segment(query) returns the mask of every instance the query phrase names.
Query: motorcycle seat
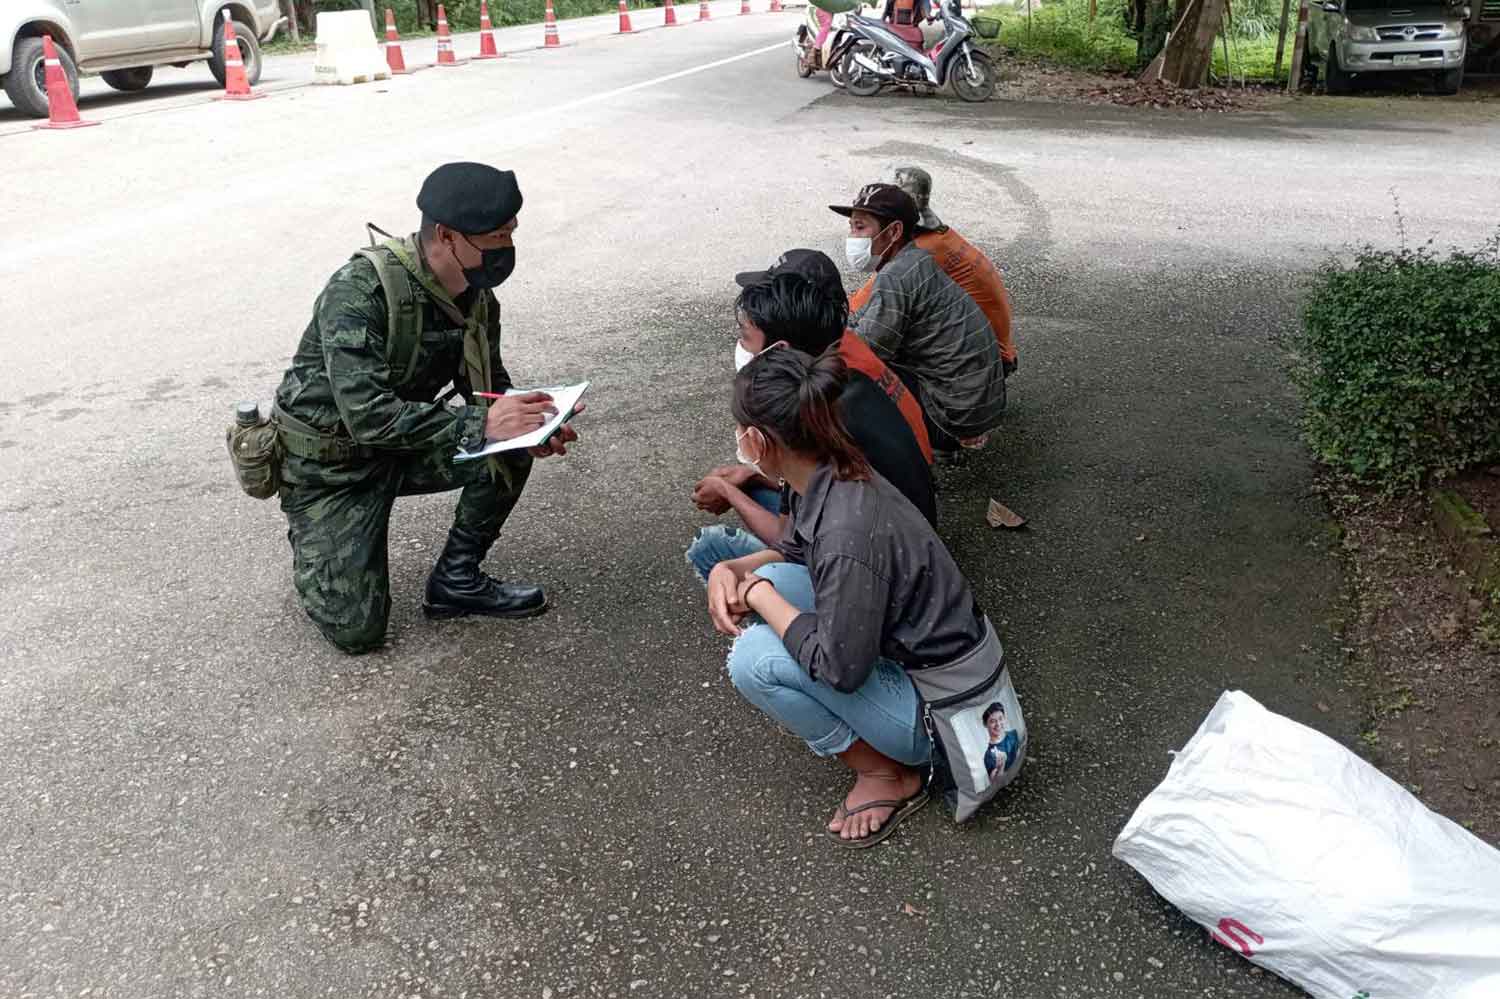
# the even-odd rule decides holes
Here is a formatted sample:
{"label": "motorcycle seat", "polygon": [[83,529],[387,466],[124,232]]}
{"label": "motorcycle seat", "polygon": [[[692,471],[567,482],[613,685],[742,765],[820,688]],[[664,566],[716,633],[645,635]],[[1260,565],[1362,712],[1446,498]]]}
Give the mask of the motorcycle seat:
{"label": "motorcycle seat", "polygon": [[895,34],[919,51],[925,50],[925,40],[920,26],[894,24],[887,22],[885,26]]}

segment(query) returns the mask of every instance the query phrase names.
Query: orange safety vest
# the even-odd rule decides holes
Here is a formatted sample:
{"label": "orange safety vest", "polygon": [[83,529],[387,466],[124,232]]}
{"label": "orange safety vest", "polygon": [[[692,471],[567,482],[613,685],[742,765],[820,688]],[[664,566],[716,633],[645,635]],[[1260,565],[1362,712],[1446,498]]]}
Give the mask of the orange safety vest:
{"label": "orange safety vest", "polygon": [[933,454],[921,407],[914,396],[896,374],[878,357],[864,340],[851,330],[846,330],[838,344],[838,352],[848,367],[865,375],[882,388],[896,405],[909,426],[924,457],[930,466],[933,461]]}
{"label": "orange safety vest", "polygon": [[[915,244],[930,253],[945,273],[973,299],[990,322],[1004,360],[1013,363],[1017,356],[1013,335],[1009,297],[998,269],[981,251],[951,228],[946,227],[940,230],[918,234]],[[850,296],[850,315],[867,305],[872,293],[875,278],[873,274],[864,285]]]}
{"label": "orange safety vest", "polygon": [[985,254],[950,227],[920,234],[915,239],[916,245],[929,252],[951,279],[968,293],[988,319],[996,336],[1003,359],[1008,362],[1014,361],[1017,355],[1011,328],[1011,309],[1008,295],[998,270]]}

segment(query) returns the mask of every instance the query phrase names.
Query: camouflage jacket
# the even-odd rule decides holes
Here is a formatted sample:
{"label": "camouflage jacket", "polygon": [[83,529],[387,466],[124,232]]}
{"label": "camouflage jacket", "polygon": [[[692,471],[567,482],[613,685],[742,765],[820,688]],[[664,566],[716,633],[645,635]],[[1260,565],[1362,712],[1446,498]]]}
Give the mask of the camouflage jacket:
{"label": "camouflage jacket", "polygon": [[[476,405],[465,371],[461,336],[440,347],[420,346],[414,374],[408,383],[398,387],[386,360],[386,341],[389,327],[387,303],[375,267],[363,257],[354,257],[332,276],[315,303],[314,313],[275,397],[279,407],[291,417],[319,430],[374,448],[401,451],[455,450],[481,442],[487,405]],[[493,381],[488,390],[499,392],[513,385],[500,357],[500,308],[491,291],[468,291],[455,303],[469,315],[479,303],[477,295],[488,296],[490,367]],[[424,330],[448,330],[457,325],[419,285],[414,288]],[[455,408],[434,400],[451,381],[469,405]]]}

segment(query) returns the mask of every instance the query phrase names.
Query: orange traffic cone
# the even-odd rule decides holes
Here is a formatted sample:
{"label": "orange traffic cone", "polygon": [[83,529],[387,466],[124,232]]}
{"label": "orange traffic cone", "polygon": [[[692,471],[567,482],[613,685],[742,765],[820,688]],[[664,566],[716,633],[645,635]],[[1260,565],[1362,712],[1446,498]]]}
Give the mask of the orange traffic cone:
{"label": "orange traffic cone", "polygon": [[633,29],[627,8],[626,0],[619,0],[619,28],[618,33],[624,34],[629,33],[633,33]]}
{"label": "orange traffic cone", "polygon": [[546,0],[544,23],[544,47],[559,47],[560,43],[553,4],[552,0]]}
{"label": "orange traffic cone", "polygon": [[437,8],[437,66],[452,68],[462,65],[455,56],[452,44],[452,38],[444,6],[440,3]]}
{"label": "orange traffic cone", "polygon": [[704,21],[709,20],[711,16],[708,0],[700,0],[699,7],[699,12],[698,21]]}
{"label": "orange traffic cone", "polygon": [[480,35],[480,52],[476,59],[489,59],[500,58],[502,54],[498,52],[493,34],[493,28],[488,9],[486,0],[481,0]]}
{"label": "orange traffic cone", "polygon": [[248,101],[262,98],[267,95],[252,92],[244,67],[242,55],[235,33],[229,10],[225,8],[224,12],[222,45],[225,77],[225,92],[217,99],[233,101]]}
{"label": "orange traffic cone", "polygon": [[410,72],[406,67],[394,16],[393,10],[387,6],[385,10],[386,28],[386,36],[385,49],[388,66],[393,75],[403,75]]}
{"label": "orange traffic cone", "polygon": [[740,15],[742,16],[751,14],[750,4],[749,0],[741,0],[741,4]]}
{"label": "orange traffic cone", "polygon": [[677,20],[673,0],[665,0],[664,5],[664,26],[677,26],[679,22]]}
{"label": "orange traffic cone", "polygon": [[771,0],[769,12],[774,13],[778,13],[783,11],[783,7],[780,0]]}
{"label": "orange traffic cone", "polygon": [[50,35],[42,35],[43,45],[45,81],[48,103],[49,118],[47,122],[34,125],[35,129],[70,129],[97,125],[102,123],[95,121],[85,121],[80,118],[67,76]]}

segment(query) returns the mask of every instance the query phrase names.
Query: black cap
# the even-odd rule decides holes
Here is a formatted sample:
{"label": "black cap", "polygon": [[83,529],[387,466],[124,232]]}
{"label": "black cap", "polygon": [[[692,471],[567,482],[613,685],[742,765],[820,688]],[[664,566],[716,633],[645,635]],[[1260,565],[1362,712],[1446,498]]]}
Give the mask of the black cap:
{"label": "black cap", "polygon": [[808,249],[791,249],[782,254],[774,264],[766,270],[738,273],[734,279],[741,288],[768,284],[779,274],[794,274],[810,282],[831,298],[843,299],[846,295],[839,269],[828,256],[820,251]]}
{"label": "black cap", "polygon": [[513,172],[500,170],[484,164],[469,162],[454,162],[442,165],[432,172],[423,183],[416,202],[424,217],[467,235],[483,234],[498,229],[517,216],[522,206],[522,196]]}
{"label": "black cap", "polygon": [[919,209],[910,195],[895,185],[884,183],[872,183],[861,189],[852,205],[845,206],[833,205],[829,206],[835,213],[848,217],[857,209],[884,219],[902,222],[905,233],[909,236],[914,235],[920,216]]}

